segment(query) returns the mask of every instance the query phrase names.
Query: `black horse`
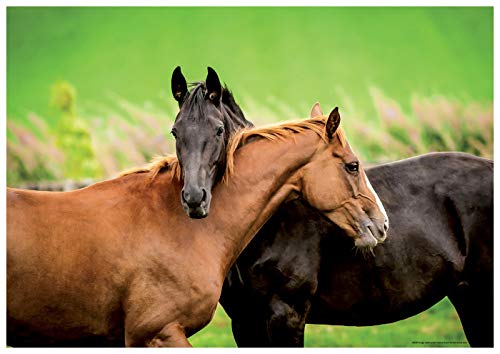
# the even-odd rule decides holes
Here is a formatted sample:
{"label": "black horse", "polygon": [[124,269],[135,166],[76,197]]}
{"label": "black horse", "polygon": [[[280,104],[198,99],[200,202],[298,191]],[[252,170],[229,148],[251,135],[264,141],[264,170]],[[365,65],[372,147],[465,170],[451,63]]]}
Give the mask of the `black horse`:
{"label": "black horse", "polygon": [[184,185],[181,193],[181,202],[186,213],[193,218],[203,218],[208,215],[211,201],[211,190],[214,183],[221,178],[225,168],[226,146],[229,139],[235,132],[243,127],[252,127],[252,123],[246,120],[244,115],[227,86],[222,86],[216,72],[209,66],[206,81],[192,84],[193,88],[189,92],[187,84],[180,67],[176,67],[172,75],[171,82],[172,94],[179,104],[180,110],[177,116],[171,132],[176,139],[176,153],[181,166],[184,181]]}
{"label": "black horse", "polygon": [[[391,222],[387,241],[374,249],[374,258],[366,259],[360,254],[354,254],[352,242],[337,227],[299,200],[285,204],[262,229],[238,259],[226,278],[220,301],[232,320],[233,333],[239,346],[303,346],[305,323],[331,324],[365,326],[394,322],[422,312],[447,295],[458,312],[471,346],[493,346],[492,186],[493,162],[460,153],[427,155],[370,169],[367,174],[388,212]],[[225,104],[232,113],[227,119],[237,119],[234,130],[225,129],[224,139],[217,138],[217,122],[223,114],[219,104],[210,97],[218,98],[218,76],[209,68],[206,85],[200,84],[197,99],[188,99],[185,81],[179,69],[173,70],[172,91],[182,109],[173,128],[192,133],[177,141],[177,153],[181,161],[189,161],[192,170],[203,169],[206,177],[198,178],[208,189],[221,177],[218,173],[205,174],[213,165],[223,172],[224,158],[220,150],[237,128],[250,125],[230,94]],[[203,217],[207,210],[197,211],[196,206],[186,210],[192,217]],[[187,169],[185,162],[182,166],[185,177]],[[224,90],[220,101],[224,104]]]}
{"label": "black horse", "polygon": [[238,259],[227,278],[220,301],[232,320],[233,332],[238,346],[303,346],[305,323],[357,326],[377,325],[398,321],[420,313],[448,296],[458,313],[470,346],[493,347],[493,165],[492,161],[461,153],[433,153],[368,169],[366,173],[385,207],[391,223],[386,242],[374,248],[374,258],[366,259],[360,254],[353,254],[351,241],[330,222],[299,200],[287,203],[272,217]]}

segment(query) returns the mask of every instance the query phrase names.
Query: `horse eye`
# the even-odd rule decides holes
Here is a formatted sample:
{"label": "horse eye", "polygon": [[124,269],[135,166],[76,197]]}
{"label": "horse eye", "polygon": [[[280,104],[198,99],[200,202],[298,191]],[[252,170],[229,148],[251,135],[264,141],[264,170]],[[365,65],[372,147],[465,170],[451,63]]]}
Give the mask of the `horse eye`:
{"label": "horse eye", "polygon": [[357,173],[359,170],[359,163],[357,162],[354,162],[346,164],[346,168],[348,172],[353,173]]}
{"label": "horse eye", "polygon": [[224,131],[224,127],[220,126],[217,131],[217,136],[221,136],[222,135]]}
{"label": "horse eye", "polygon": [[174,138],[177,138],[177,134],[175,129],[172,129],[171,131],[171,135],[172,134]]}

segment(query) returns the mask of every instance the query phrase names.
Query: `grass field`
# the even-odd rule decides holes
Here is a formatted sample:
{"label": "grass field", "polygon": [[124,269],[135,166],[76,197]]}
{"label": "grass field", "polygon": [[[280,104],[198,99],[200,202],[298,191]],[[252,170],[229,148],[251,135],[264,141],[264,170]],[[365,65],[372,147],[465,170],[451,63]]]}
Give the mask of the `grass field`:
{"label": "grass field", "polygon": [[[230,87],[248,118],[258,124],[307,116],[314,101],[320,101],[325,112],[339,105],[348,139],[364,162],[389,161],[431,151],[458,150],[493,158],[493,8],[353,8],[56,8],[26,8],[8,7],[7,12],[7,181],[9,186],[32,181],[110,177],[124,169],[145,163],[155,154],[173,152],[173,140],[168,134],[177,109],[170,92],[170,74],[178,64],[190,82],[205,79],[207,65],[214,67],[222,80]],[[387,347],[467,346],[459,320],[448,300],[444,300],[424,313],[397,323],[370,327],[306,326],[306,347]],[[198,347],[235,347],[227,317],[220,307],[210,325],[191,338]]]}
{"label": "grass field", "polygon": [[[358,327],[306,325],[305,340],[305,347],[410,347],[414,348],[433,347],[469,347],[457,315],[448,299],[444,299],[423,313],[405,320],[390,324],[376,326]],[[211,323],[205,328],[190,338],[191,343],[196,347],[237,347],[231,334],[230,321],[220,305]]]}

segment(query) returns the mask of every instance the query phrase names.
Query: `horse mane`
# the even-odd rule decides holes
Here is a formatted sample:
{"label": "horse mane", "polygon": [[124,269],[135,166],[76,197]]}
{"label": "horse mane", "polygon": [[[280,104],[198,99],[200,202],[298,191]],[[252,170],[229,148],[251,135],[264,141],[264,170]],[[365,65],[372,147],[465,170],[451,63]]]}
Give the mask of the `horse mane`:
{"label": "horse mane", "polygon": [[[239,131],[231,138],[227,146],[226,159],[226,168],[223,177],[223,182],[227,183],[230,176],[234,175],[234,156],[237,150],[241,147],[257,138],[261,138],[269,140],[283,140],[293,135],[307,130],[311,130],[317,134],[325,141],[327,141],[324,130],[327,118],[325,115],[298,121],[285,122],[278,125],[273,125],[256,128],[246,128]],[[166,156],[156,156],[147,166],[133,168],[120,173],[119,177],[139,173],[150,173],[153,180],[160,172],[167,171],[171,171],[172,179],[180,180],[182,176],[180,165],[176,155],[168,155]],[[342,129],[338,127],[336,134],[343,147],[348,143]]]}
{"label": "horse mane", "polygon": [[167,171],[171,171],[172,179],[181,180],[181,168],[178,160],[175,155],[167,155],[165,156],[154,156],[150,163],[145,166],[132,168],[124,171],[120,173],[118,177],[121,177],[133,174],[142,173],[149,173],[152,175],[150,177],[152,181],[160,172]]}
{"label": "horse mane", "polygon": [[[237,149],[243,146],[250,141],[256,138],[263,138],[269,140],[282,140],[296,133],[299,133],[307,130],[311,130],[319,135],[322,139],[326,141],[326,138],[324,134],[324,127],[326,123],[327,117],[323,116],[319,116],[305,120],[284,122],[278,125],[273,125],[249,129],[243,129],[237,132],[230,140],[227,147],[226,168],[223,178],[223,182],[227,182],[228,178],[234,173],[234,156]],[[342,132],[338,129],[338,134],[342,144],[344,145],[345,138]],[[340,133],[343,137],[340,138]]]}
{"label": "horse mane", "polygon": [[243,112],[240,107],[236,102],[232,93],[229,89],[225,83],[222,90],[222,93],[221,102],[226,105],[229,109],[241,119],[246,122],[248,122],[248,125],[252,124],[246,120],[246,118]]}

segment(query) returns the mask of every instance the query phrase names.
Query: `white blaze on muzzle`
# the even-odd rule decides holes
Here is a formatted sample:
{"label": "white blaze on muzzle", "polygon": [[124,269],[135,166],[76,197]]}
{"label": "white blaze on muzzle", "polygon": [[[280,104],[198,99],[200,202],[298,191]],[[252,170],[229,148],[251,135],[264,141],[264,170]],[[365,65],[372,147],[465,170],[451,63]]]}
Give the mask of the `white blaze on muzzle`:
{"label": "white blaze on muzzle", "polygon": [[388,229],[389,225],[388,217],[384,207],[378,195],[373,188],[368,178],[365,173],[364,177],[369,190],[370,190],[375,197],[376,203],[379,208],[384,216],[385,219],[386,229]]}

